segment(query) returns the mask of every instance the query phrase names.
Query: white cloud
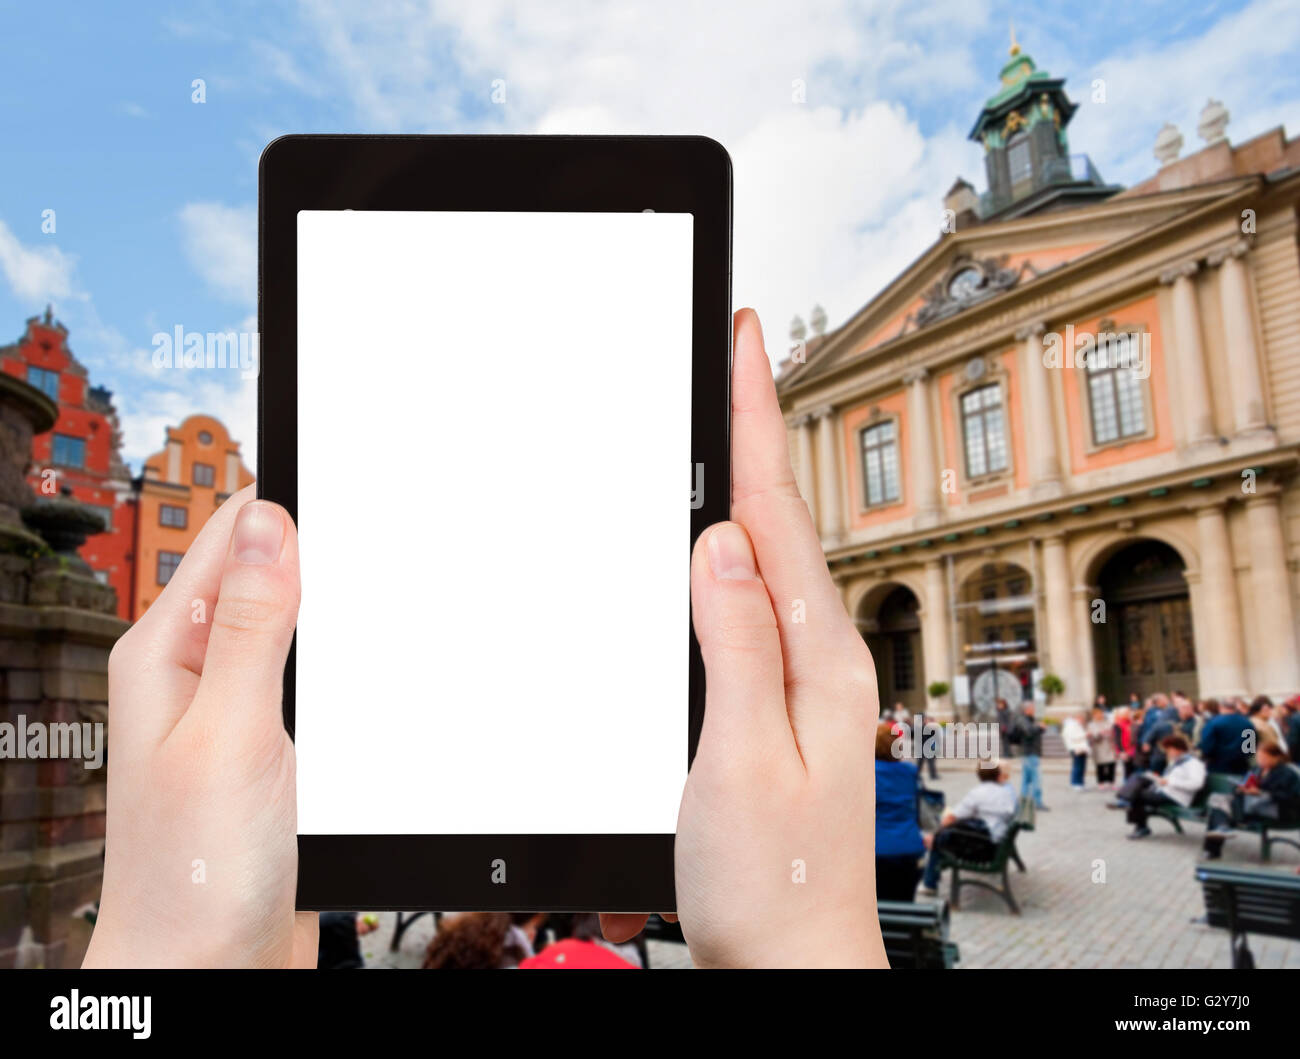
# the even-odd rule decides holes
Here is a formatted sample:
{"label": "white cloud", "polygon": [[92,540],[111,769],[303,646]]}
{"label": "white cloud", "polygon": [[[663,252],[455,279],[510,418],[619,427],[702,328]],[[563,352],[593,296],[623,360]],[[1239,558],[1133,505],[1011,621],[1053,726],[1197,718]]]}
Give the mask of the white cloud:
{"label": "white cloud", "polygon": [[200,276],[218,296],[246,310],[256,305],[257,259],[257,217],[254,205],[230,206],[216,202],[196,202],[185,205],[179,214],[185,254]]}
{"label": "white cloud", "polygon": [[[1292,0],[1257,0],[1238,11],[1225,14],[1199,34],[1152,47],[1145,41],[1118,33],[1106,54],[1087,66],[1079,66],[1077,49],[1061,56],[1052,73],[1071,76],[1067,88],[1081,104],[1070,128],[1071,150],[1092,155],[1107,180],[1130,185],[1153,175],[1157,165],[1152,152],[1158,132],[1167,121],[1179,126],[1184,139],[1184,156],[1204,147],[1197,133],[1200,112],[1211,96],[1224,102],[1233,114],[1227,136],[1237,144],[1278,124],[1288,124],[1291,136],[1300,133],[1300,104],[1295,56],[1300,53],[1300,7]],[[1104,81],[1105,102],[1091,101],[1093,79]]]}
{"label": "white cloud", "polygon": [[39,246],[24,245],[4,222],[0,220],[0,271],[16,298],[32,304],[41,302],[81,296],[75,289],[74,278],[76,259],[53,245]]}
{"label": "white cloud", "polygon": [[118,400],[118,408],[123,434],[123,456],[138,472],[144,460],[164,447],[167,428],[177,426],[192,414],[200,413],[217,417],[228,429],[233,439],[241,444],[241,454],[246,465],[255,473],[257,453],[257,384],[255,379],[232,383],[229,379],[199,370],[187,371],[173,368],[170,379],[160,379],[158,386],[133,388],[127,400]]}
{"label": "white cloud", "polygon": [[[781,352],[790,318],[821,302],[833,327],[848,318],[936,238],[942,196],[958,174],[983,185],[982,152],[964,138],[1004,59],[1006,8],[989,0],[941,0],[903,5],[891,0],[764,0],[739,6],[683,0],[631,0],[616,4],[531,4],[507,0],[323,0],[301,8],[301,40],[277,43],[293,56],[267,65],[281,84],[314,94],[323,84],[362,127],[382,132],[475,131],[602,133],[699,133],[717,138],[731,153],[735,168],[735,301],[759,308],[775,356]],[[1085,11],[1041,6],[1021,27],[1020,40],[1043,68],[1068,79],[1067,92],[1082,105],[1070,131],[1073,151],[1089,153],[1111,182],[1133,183],[1152,174],[1151,145],[1164,120],[1180,122],[1190,150],[1197,148],[1196,115],[1211,94],[1234,110],[1230,134],[1236,142],[1280,122],[1300,126],[1299,90],[1287,58],[1300,52],[1300,8],[1291,0],[1256,0],[1236,12],[1179,11],[1181,22],[1120,0],[1097,0]],[[1107,80],[1108,103],[1096,106],[1088,99],[1093,77]],[[489,104],[492,81],[506,80],[507,104]],[[793,80],[806,85],[806,104],[791,103]]]}

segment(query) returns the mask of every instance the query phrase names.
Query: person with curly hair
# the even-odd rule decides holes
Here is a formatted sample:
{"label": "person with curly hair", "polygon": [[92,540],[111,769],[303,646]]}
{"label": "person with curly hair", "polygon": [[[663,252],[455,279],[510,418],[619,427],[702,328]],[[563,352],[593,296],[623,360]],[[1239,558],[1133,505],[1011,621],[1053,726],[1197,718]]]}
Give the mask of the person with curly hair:
{"label": "person with curly hair", "polygon": [[429,942],[422,967],[426,969],[513,969],[533,954],[532,946],[538,925],[547,917],[545,913],[516,913],[470,912],[443,918],[437,934]]}

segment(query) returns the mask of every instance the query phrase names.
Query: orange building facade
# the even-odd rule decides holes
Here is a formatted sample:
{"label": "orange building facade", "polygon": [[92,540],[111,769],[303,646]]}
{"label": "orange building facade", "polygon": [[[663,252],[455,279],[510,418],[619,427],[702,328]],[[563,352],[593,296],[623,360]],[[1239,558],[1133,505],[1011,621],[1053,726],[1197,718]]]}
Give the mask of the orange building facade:
{"label": "orange building facade", "polygon": [[243,463],[239,443],[233,440],[225,426],[212,416],[195,415],[167,430],[166,447],[145,461],[142,475],[137,481],[137,527],[131,619],[137,619],[156,600],[205,522],[230,495],[254,481],[254,476]]}
{"label": "orange building facade", "polygon": [[1052,675],[1052,711],[1159,691],[1218,697],[1300,693],[1300,145],[1278,128],[1237,146],[1225,140],[1226,110],[1212,103],[1201,117],[1206,147],[1183,159],[1158,144],[1158,175],[1127,190],[1103,182],[1086,158],[1068,153],[1065,131],[1074,108],[1063,88],[1016,51],[971,135],[985,147],[990,191],[979,197],[960,179],[945,201],[945,232],[914,263],[838,328],[802,344],[803,324],[792,331],[798,353],[783,365],[777,382],[797,478],[816,521],[831,572],[874,657],[882,703],[949,716],[985,716],[997,700],[1043,700],[1042,678]]}

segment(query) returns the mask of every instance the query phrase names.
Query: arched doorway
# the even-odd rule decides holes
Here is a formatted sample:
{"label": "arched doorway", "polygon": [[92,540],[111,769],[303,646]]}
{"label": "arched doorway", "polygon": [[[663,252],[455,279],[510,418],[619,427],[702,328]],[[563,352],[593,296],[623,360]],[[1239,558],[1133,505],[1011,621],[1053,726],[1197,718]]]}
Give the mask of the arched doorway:
{"label": "arched doorway", "polygon": [[882,714],[901,703],[909,714],[923,712],[926,701],[918,599],[906,585],[883,585],[880,590],[869,594],[861,604],[858,626],[872,654],[876,670]]}
{"label": "arched doorway", "polygon": [[1098,691],[1112,703],[1123,703],[1133,691],[1144,698],[1153,693],[1180,690],[1194,699],[1198,693],[1192,614],[1182,558],[1172,547],[1158,540],[1141,539],[1116,551],[1102,566],[1097,581],[1105,610],[1104,621],[1094,623]]}
{"label": "arched doorway", "polygon": [[1034,672],[1038,662],[1032,577],[1023,567],[1008,562],[986,562],[966,576],[959,592],[958,607],[964,672],[969,685],[971,715],[987,719],[993,716],[998,698],[1006,699],[1012,710],[1034,697]]}

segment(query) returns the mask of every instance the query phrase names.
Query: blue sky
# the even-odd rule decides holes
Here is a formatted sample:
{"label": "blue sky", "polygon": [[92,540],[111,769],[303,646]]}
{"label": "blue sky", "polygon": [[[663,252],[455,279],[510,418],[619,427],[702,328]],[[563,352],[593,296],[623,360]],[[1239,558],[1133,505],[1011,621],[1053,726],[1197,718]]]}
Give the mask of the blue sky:
{"label": "blue sky", "polygon": [[[1008,22],[1039,66],[1067,79],[1067,91],[1081,105],[1070,131],[1072,150],[1089,154],[1108,180],[1131,184],[1154,170],[1151,149],[1161,124],[1172,120],[1195,151],[1197,114],[1212,95],[1233,113],[1227,135],[1237,142],[1281,123],[1300,135],[1300,5],[1288,0],[1224,3],[1005,4],[989,0],[704,4],[663,0],[605,3],[304,2],[300,3],[0,3],[6,59],[0,90],[5,165],[0,170],[0,342],[16,340],[26,319],[52,300],[93,380],[115,390],[132,464],[162,445],[164,427],[197,410],[220,415],[254,458],[255,387],[232,372],[176,372],[151,366],[151,338],[158,331],[254,329],[256,162],[264,143],[284,132],[697,132],[715,136],[731,151],[736,169],[736,302],[758,306],[774,348],[781,346],[790,318],[820,301],[837,325],[934,239],[941,197],[959,172],[983,190],[981,151],[964,139],[1007,54]],[[56,210],[56,232],[42,234],[42,210]],[[206,103],[191,102],[195,78],[205,80]],[[1096,79],[1106,82],[1105,103],[1089,98]],[[496,79],[505,80],[505,103],[490,98]],[[807,85],[804,103],[792,102],[795,79]]]}

